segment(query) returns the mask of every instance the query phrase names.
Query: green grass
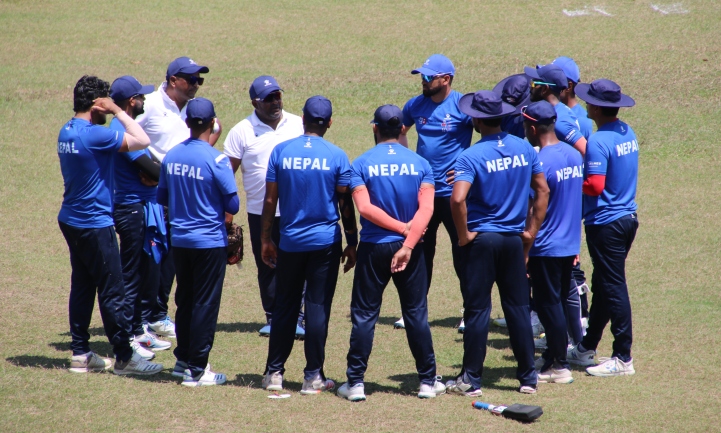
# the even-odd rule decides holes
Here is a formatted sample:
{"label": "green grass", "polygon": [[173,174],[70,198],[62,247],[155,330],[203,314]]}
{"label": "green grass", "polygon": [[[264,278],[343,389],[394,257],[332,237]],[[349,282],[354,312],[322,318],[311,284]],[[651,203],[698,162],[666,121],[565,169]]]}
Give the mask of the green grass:
{"label": "green grass", "polygon": [[[721,4],[714,1],[683,1],[688,14],[665,16],[651,10],[649,1],[607,0],[601,5],[614,16],[565,17],[561,9],[581,9],[586,3],[566,0],[544,2],[436,1],[363,2],[283,1],[149,2],[118,3],[67,1],[0,1],[0,73],[5,87],[0,98],[0,353],[0,430],[5,431],[477,431],[712,431],[718,428],[721,394],[717,371],[721,363],[720,226],[717,214],[721,195],[719,140],[720,119]],[[95,74],[109,81],[126,73],[158,86],[171,59],[186,54],[212,70],[199,94],[212,100],[226,131],[251,112],[246,89],[254,76],[273,74],[285,90],[285,109],[298,114],[307,96],[322,93],[334,102],[334,124],[327,136],[355,158],[373,144],[368,124],[374,109],[385,102],[401,105],[419,91],[418,79],[408,73],[433,52],[443,52],[455,62],[458,72],[453,87],[464,93],[488,87],[525,66],[548,62],[559,55],[570,55],[580,64],[583,81],[604,77],[616,80],[638,103],[621,115],[636,131],[642,148],[638,198],[641,226],[627,265],[634,317],[636,376],[603,380],[576,371],[572,385],[542,385],[535,397],[516,394],[515,366],[505,333],[492,327],[484,377],[484,400],[496,403],[520,402],[544,406],[544,416],[533,425],[522,425],[471,409],[469,400],[451,395],[424,402],[415,397],[417,381],[404,333],[391,329],[400,309],[394,288],[389,285],[367,374],[368,402],[353,405],[332,395],[300,397],[303,364],[302,345],[297,344],[287,364],[286,384],[294,396],[288,400],[270,401],[259,386],[269,340],[256,337],[263,317],[250,254],[242,270],[228,269],[211,363],[230,378],[227,386],[187,390],[171,378],[172,352],[158,354],[167,371],[148,379],[121,378],[110,374],[70,375],[66,369],[70,357],[67,315],[70,270],[67,248],[55,221],[63,190],[54,143],[60,126],[72,116],[72,86],[82,74]],[[441,234],[429,304],[439,374],[449,377],[458,372],[462,357],[462,341],[454,328],[462,302],[451,264],[449,241]],[[342,383],[350,329],[349,312],[351,273],[339,278],[328,338],[326,373]],[[96,309],[91,347],[103,355],[111,353]],[[611,353],[608,331],[598,350],[603,357]],[[592,270],[584,247],[584,269]],[[501,312],[496,294],[493,317]]]}

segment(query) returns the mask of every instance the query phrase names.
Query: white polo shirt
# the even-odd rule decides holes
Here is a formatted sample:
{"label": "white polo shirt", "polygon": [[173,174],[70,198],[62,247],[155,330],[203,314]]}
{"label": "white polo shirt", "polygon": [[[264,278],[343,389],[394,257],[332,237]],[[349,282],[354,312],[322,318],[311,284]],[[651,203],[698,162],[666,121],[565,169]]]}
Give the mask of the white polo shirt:
{"label": "white polo shirt", "polygon": [[[255,111],[232,128],[225,139],[224,146],[224,153],[229,156],[241,160],[241,170],[244,189],[246,193],[246,209],[249,214],[262,215],[267,167],[270,155],[275,146],[283,142],[297,137],[303,134],[304,130],[301,117],[289,113],[283,110],[282,119],[275,130],[261,121],[256,115]],[[276,216],[280,215],[276,209]]]}
{"label": "white polo shirt", "polygon": [[190,137],[190,131],[185,122],[187,102],[181,111],[176,104],[166,93],[167,81],[160,85],[156,91],[146,96],[143,113],[136,120],[150,138],[151,143],[148,149],[161,161],[169,150],[179,143]]}

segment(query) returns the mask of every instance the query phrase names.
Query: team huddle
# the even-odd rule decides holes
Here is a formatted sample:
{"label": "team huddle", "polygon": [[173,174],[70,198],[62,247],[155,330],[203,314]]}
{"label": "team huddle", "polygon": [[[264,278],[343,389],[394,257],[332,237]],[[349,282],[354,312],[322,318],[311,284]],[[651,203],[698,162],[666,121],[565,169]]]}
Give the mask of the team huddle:
{"label": "team huddle", "polygon": [[[349,401],[365,400],[364,380],[385,288],[392,279],[397,289],[402,313],[394,327],[405,329],[420,381],[418,398],[431,398],[447,393],[480,397],[489,325],[507,326],[521,393],[536,394],[539,383],[572,383],[571,363],[582,365],[593,376],[633,375],[631,310],[624,266],[638,227],[636,196],[639,144],[631,127],[618,118],[619,108],[636,104],[614,81],[602,79],[583,84],[577,64],[566,56],[506,78],[492,89],[463,94],[451,89],[456,70],[450,59],[436,53],[410,73],[421,76],[422,92],[403,106],[381,105],[370,122],[376,144],[352,162],[343,150],[323,138],[333,123],[333,103],[322,95],[308,98],[299,117],[283,110],[283,91],[273,76],[256,77],[248,90],[254,111],[229,131],[221,152],[213,147],[223,131],[212,101],[195,95],[210,69],[182,56],[169,64],[165,82],[156,90],[127,75],[110,84],[94,76],[83,76],[74,87],[74,116],[60,131],[57,148],[66,190],[58,221],[69,248],[72,271],[69,309],[72,344],[71,373],[112,370],[117,374],[155,375],[164,368],[151,360],[176,340],[174,375],[186,386],[220,385],[227,379],[209,365],[227,264],[228,233],[241,206],[234,172],[241,169],[251,244],[266,323],[258,332],[270,338],[262,388],[281,392],[286,363],[296,339],[304,340],[305,365],[302,395],[334,390]],[[463,315],[457,330],[463,334],[464,355],[459,375],[444,384],[438,374],[428,316],[427,296],[432,279],[437,233],[442,223],[450,238],[453,263],[463,300]],[[338,387],[324,373],[325,351],[331,308],[341,264],[345,273],[354,268],[350,313],[352,324],[347,360],[347,381]],[[88,333],[96,292],[105,331],[115,353],[115,363],[90,351]],[[591,298],[579,261],[582,227],[592,261]],[[609,320],[614,339],[611,357],[596,359],[596,349]],[[497,284],[504,318],[491,320],[491,288]],[[175,322],[167,314],[173,279],[177,279]],[[415,152],[409,149],[407,134],[414,125],[419,136]],[[104,127],[108,113],[115,115],[108,128]],[[471,146],[474,129],[482,138]]]}

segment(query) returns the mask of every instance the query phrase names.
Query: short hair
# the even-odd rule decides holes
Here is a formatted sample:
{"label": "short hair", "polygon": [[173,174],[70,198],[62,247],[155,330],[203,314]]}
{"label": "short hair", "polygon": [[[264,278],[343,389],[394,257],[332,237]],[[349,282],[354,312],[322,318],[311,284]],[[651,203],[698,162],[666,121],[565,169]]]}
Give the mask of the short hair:
{"label": "short hair", "polygon": [[600,107],[601,109],[601,114],[605,117],[615,117],[617,116],[619,111],[619,107]]}
{"label": "short hair", "polygon": [[79,79],[74,88],[74,112],[86,112],[91,109],[96,99],[99,98],[108,97],[110,85],[109,83],[95,76],[91,76],[85,75]]}
{"label": "short hair", "polygon": [[537,129],[540,133],[549,133],[554,132],[555,134],[555,122],[553,122],[548,124],[538,123],[532,123]]}
{"label": "short hair", "polygon": [[322,136],[327,131],[328,127],[327,123],[322,124],[312,121],[304,121],[303,123],[305,132],[310,132],[318,134]]}
{"label": "short hair", "polygon": [[378,131],[381,139],[398,139],[401,133],[403,125],[400,119],[395,116],[386,122],[386,126],[382,126],[378,125]]}
{"label": "short hair", "polygon": [[483,118],[479,119],[481,123],[488,127],[499,127],[502,123],[503,119],[504,118],[500,117],[499,118],[495,118],[487,119]]}

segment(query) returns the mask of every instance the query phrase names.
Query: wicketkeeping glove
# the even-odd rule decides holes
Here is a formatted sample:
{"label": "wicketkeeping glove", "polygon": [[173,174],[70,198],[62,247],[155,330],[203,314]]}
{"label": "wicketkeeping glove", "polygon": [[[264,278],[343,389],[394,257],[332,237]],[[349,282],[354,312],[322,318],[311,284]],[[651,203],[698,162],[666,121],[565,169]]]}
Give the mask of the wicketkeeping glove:
{"label": "wicketkeeping glove", "polygon": [[242,227],[234,223],[228,231],[227,262],[228,265],[234,265],[243,260],[243,231]]}

